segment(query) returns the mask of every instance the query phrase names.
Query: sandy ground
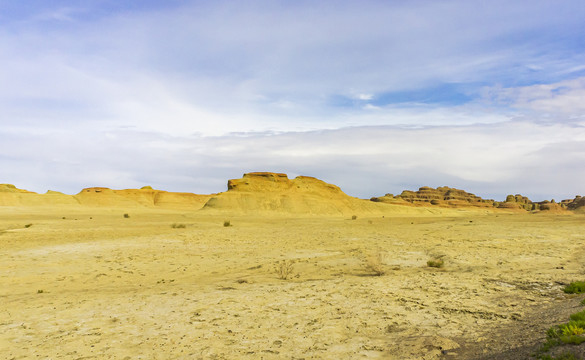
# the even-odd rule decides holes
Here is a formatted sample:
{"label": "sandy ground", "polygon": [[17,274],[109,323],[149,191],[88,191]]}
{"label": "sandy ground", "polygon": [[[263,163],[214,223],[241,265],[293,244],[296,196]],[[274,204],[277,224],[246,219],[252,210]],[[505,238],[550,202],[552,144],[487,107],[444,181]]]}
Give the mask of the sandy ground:
{"label": "sandy ground", "polygon": [[[533,328],[529,321],[541,310],[562,307],[570,300],[561,292],[562,284],[585,277],[585,216],[564,216],[461,213],[458,217],[383,217],[350,219],[341,217],[230,217],[191,212],[85,209],[28,209],[0,207],[0,359],[358,359],[362,358],[403,359],[465,358],[472,347],[474,354],[495,354],[515,347],[497,329]],[[295,260],[292,279],[280,280],[274,269],[278,260]],[[386,275],[375,276],[365,267],[364,258],[381,256]],[[446,262],[443,269],[427,268],[427,260],[440,257]],[[171,228],[172,223],[184,224],[187,228]],[[223,227],[223,221],[229,218],[233,226]],[[545,337],[538,327],[533,336]]]}

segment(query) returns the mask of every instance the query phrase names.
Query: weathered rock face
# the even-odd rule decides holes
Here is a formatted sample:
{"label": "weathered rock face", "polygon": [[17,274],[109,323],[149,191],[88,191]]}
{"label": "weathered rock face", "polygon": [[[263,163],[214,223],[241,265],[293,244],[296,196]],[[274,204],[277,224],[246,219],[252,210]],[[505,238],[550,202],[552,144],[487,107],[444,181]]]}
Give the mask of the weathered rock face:
{"label": "weathered rock face", "polygon": [[447,186],[435,188],[425,186],[416,191],[405,190],[400,195],[394,196],[391,194],[387,194],[383,197],[375,197],[370,200],[375,202],[396,203],[408,203],[416,205],[435,205],[447,207],[493,207],[494,200],[486,200],[471,193],[458,189],[447,187]]}
{"label": "weathered rock face", "polygon": [[205,204],[204,211],[227,211],[237,213],[279,213],[313,215],[345,215],[383,213],[406,213],[421,210],[402,207],[394,207],[383,204],[379,204],[349,196],[338,187],[315,178],[306,176],[299,176],[291,180],[286,174],[265,172],[245,173],[241,179],[233,179],[228,181],[228,191],[215,195]]}
{"label": "weathered rock face", "polygon": [[517,210],[524,210],[528,211],[535,210],[539,210],[537,205],[532,202],[528,197],[523,196],[519,194],[514,195],[507,195],[505,202],[499,203],[497,207],[502,209]]}
{"label": "weathered rock face", "polygon": [[15,185],[9,184],[0,184],[0,192],[7,193],[27,193],[34,194],[34,192],[26,191],[28,190],[18,189]]}
{"label": "weathered rock face", "polygon": [[39,194],[30,191],[19,189],[13,185],[9,184],[0,184],[0,206],[27,206],[50,205],[76,205],[77,201],[70,196],[61,193],[49,191],[45,194]]}
{"label": "weathered rock face", "polygon": [[[446,211],[451,210],[431,208],[460,208],[465,207],[496,208],[517,211],[543,211],[563,213],[569,211],[585,213],[585,197],[580,196],[558,202],[552,201],[533,202],[528,198],[519,194],[507,196],[505,202],[496,202],[490,199],[484,199],[466,191],[445,186],[436,188],[424,186],[415,191],[405,190],[399,195],[387,194],[381,197],[374,197],[368,201],[349,196],[338,187],[315,178],[306,176],[299,176],[291,180],[285,173],[253,172],[244,174],[241,179],[228,180],[228,191],[219,194],[203,195],[156,190],[149,186],[145,186],[140,189],[114,190],[103,187],[93,187],[84,189],[76,195],[67,195],[53,190],[42,194],[20,189],[10,184],[0,184],[0,206],[50,206],[54,205],[114,207],[138,207],[195,210],[203,209],[250,213],[263,211],[302,214],[350,214],[408,214],[412,213]],[[412,208],[420,206],[427,207],[420,209]]]}
{"label": "weathered rock face", "polygon": [[44,194],[39,194],[25,190],[18,189],[14,185],[0,184],[0,206],[52,206],[56,205],[71,206],[123,207],[157,207],[175,209],[191,209],[196,210],[202,208],[205,203],[212,195],[200,195],[189,193],[177,193],[155,190],[151,188],[118,190],[101,187],[86,188],[76,195],[68,195],[58,192],[49,190]]}
{"label": "weathered rock face", "polygon": [[580,212],[585,212],[585,197],[577,195],[574,199],[570,200],[565,200],[561,201],[561,205],[564,205],[565,208],[569,210]]}
{"label": "weathered rock face", "polygon": [[212,195],[201,195],[190,193],[179,193],[156,190],[149,186],[146,186],[140,189],[113,190],[108,188],[100,187],[93,187],[84,189],[74,197],[80,204],[90,206],[137,207],[157,207],[179,209],[192,209],[196,210],[202,208],[205,203]]}

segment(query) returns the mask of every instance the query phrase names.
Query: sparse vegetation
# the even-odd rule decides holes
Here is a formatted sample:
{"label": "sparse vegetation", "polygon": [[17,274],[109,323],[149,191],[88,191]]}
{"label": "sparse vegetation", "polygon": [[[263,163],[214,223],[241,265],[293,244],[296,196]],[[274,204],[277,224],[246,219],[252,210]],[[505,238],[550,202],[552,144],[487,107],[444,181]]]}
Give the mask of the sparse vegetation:
{"label": "sparse vegetation", "polygon": [[28,224],[27,224],[23,227],[28,228],[29,228],[34,224],[30,223]]}
{"label": "sparse vegetation", "polygon": [[223,224],[224,227],[228,227],[232,226],[230,220],[225,220]]}
{"label": "sparse vegetation", "polygon": [[275,267],[275,271],[279,279],[284,280],[286,280],[293,276],[292,275],[294,268],[294,260],[283,260],[276,263]]}
{"label": "sparse vegetation", "polygon": [[378,253],[375,255],[373,255],[366,257],[365,262],[365,266],[366,270],[376,276],[381,276],[385,274],[386,273],[384,264],[383,263],[383,258],[382,253]]}
{"label": "sparse vegetation", "polygon": [[40,289],[38,291],[37,289],[37,294],[45,293],[44,292],[44,290]]}
{"label": "sparse vegetation", "polygon": [[170,226],[175,229],[182,228],[186,228],[186,224],[176,223],[174,223]]}
{"label": "sparse vegetation", "polygon": [[127,213],[126,212],[123,216],[125,217],[123,218],[130,218],[130,215]]}
{"label": "sparse vegetation", "polygon": [[352,218],[350,219],[355,220],[357,219],[357,215],[352,215]]}
{"label": "sparse vegetation", "polygon": [[578,294],[585,293],[585,281],[575,281],[577,282],[573,282],[566,286],[563,290],[565,293],[572,294]]}
{"label": "sparse vegetation", "polygon": [[444,260],[440,258],[434,258],[436,259],[431,259],[427,261],[427,266],[430,267],[436,268],[440,268],[444,267]]}
{"label": "sparse vegetation", "polygon": [[547,332],[547,339],[539,351],[539,359],[544,360],[563,360],[580,359],[570,352],[567,352],[559,356],[555,357],[545,353],[549,352],[552,348],[568,344],[578,345],[584,343],[585,343],[585,310],[572,314],[568,323],[565,323],[551,327]]}

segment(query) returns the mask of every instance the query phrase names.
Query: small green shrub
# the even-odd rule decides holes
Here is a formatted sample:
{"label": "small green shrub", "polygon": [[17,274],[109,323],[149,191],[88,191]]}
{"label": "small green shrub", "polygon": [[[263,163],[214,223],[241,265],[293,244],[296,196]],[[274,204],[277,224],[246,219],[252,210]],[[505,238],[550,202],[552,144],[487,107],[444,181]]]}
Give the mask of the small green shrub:
{"label": "small green shrub", "polygon": [[566,286],[563,290],[565,293],[572,294],[576,294],[585,293],[585,281],[575,281],[577,282],[573,282]]}
{"label": "small green shrub", "polygon": [[571,320],[576,321],[584,322],[585,324],[585,310],[582,311],[577,313],[572,314],[570,317]]}
{"label": "small green shrub", "polygon": [[225,220],[223,224],[224,227],[229,227],[231,226],[231,222],[229,220]]}
{"label": "small green shrub", "polygon": [[123,216],[125,217],[123,218],[130,218],[130,215],[127,213],[126,212]]}
{"label": "small green shrub", "polygon": [[444,267],[444,260],[439,258],[440,259],[431,259],[427,261],[427,266],[430,267],[436,268],[440,268]]}
{"label": "small green shrub", "polygon": [[563,325],[562,324],[560,328],[563,335],[564,336],[581,335],[585,333],[585,329],[581,327],[578,324],[572,322]]}
{"label": "small green shrub", "polygon": [[173,223],[171,226],[171,227],[176,229],[179,228],[186,228],[186,224],[181,224]]}

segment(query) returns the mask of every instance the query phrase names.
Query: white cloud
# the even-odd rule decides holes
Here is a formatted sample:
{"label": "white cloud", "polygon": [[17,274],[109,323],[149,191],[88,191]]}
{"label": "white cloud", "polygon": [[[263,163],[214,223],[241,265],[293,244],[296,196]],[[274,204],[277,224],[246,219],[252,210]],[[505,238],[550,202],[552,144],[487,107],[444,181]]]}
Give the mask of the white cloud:
{"label": "white cloud", "polygon": [[[189,2],[173,7],[108,13],[99,9],[45,8],[23,21],[5,21],[0,24],[0,160],[3,179],[37,191],[51,189],[75,192],[86,186],[134,187],[149,184],[171,190],[207,192],[223,191],[226,180],[247,171],[268,170],[317,176],[341,186],[351,194],[367,197],[424,185],[453,185],[481,194],[484,190],[499,196],[510,191],[539,196],[552,188],[557,199],[569,193],[584,193],[578,180],[583,178],[583,127],[584,78],[575,78],[584,68],[585,56],[579,47],[584,9],[579,1],[568,1],[559,6],[548,1],[514,2],[496,0],[482,5],[461,1],[369,2],[332,1],[311,7],[302,2]],[[460,84],[473,101],[459,105],[439,105],[415,99],[410,104],[383,104],[384,93],[427,91],[445,84]],[[472,98],[478,94],[481,83],[492,103]],[[538,120],[546,114],[549,124],[516,120]],[[514,86],[519,83],[543,85]]]}
{"label": "white cloud", "polygon": [[485,197],[503,199],[507,193],[522,193],[536,200],[554,197],[560,199],[584,193],[581,180],[585,174],[585,127],[577,125],[548,125],[525,122],[509,122],[489,125],[461,126],[404,129],[389,127],[362,127],[323,131],[212,137],[188,136],[166,136],[129,130],[110,132],[96,131],[86,134],[71,132],[54,133],[50,136],[6,134],[0,131],[0,160],[3,164],[3,182],[12,182],[27,189],[43,192],[48,188],[74,193],[87,186],[107,186],[115,188],[129,188],[150,185],[168,190],[207,193],[225,191],[225,181],[251,171],[271,171],[315,176],[340,186],[349,194],[366,198],[388,192],[396,193],[404,189],[415,189],[423,185],[459,187]]}
{"label": "white cloud", "polygon": [[373,94],[359,94],[355,97],[359,100],[368,101],[373,99]]}
{"label": "white cloud", "polygon": [[543,113],[547,115],[580,116],[585,116],[585,76],[580,78],[572,79],[550,84],[543,84],[509,88],[496,87],[487,89],[485,94],[488,99],[497,102],[506,103],[513,107]]}
{"label": "white cloud", "polygon": [[[2,82],[0,112],[4,122],[65,123],[88,121],[147,130],[217,134],[233,131],[301,130],[359,125],[393,124],[410,122],[416,125],[451,124],[428,115],[428,110],[408,112],[401,120],[385,112],[374,118],[371,106],[384,107],[378,103],[363,107],[362,101],[376,100],[379,93],[423,89],[434,84],[497,81],[523,75],[522,71],[554,73],[568,68],[578,72],[583,59],[553,51],[558,42],[551,39],[500,40],[521,37],[522,33],[551,34],[550,30],[582,23],[579,11],[549,13],[546,1],[529,5],[496,1],[478,11],[473,3],[454,1],[445,2],[377,3],[325,2],[321,6],[307,7],[301,4],[286,5],[259,1],[251,4],[225,3],[219,5],[194,3],[155,11],[126,11],[82,21],[93,10],[67,8],[45,9],[36,17],[71,18],[76,20],[64,27],[54,27],[34,16],[27,22],[0,29],[0,78]],[[354,109],[339,109],[327,101],[336,94],[359,100]],[[475,123],[477,112],[464,118],[456,114],[459,123]],[[546,108],[553,106],[543,99],[533,107]],[[575,102],[580,93],[575,92],[571,101]]]}

